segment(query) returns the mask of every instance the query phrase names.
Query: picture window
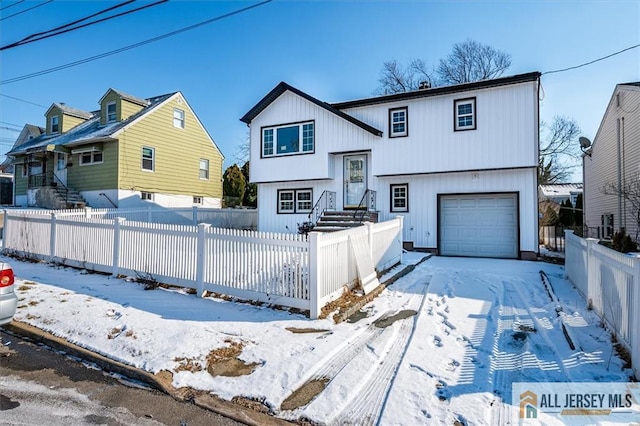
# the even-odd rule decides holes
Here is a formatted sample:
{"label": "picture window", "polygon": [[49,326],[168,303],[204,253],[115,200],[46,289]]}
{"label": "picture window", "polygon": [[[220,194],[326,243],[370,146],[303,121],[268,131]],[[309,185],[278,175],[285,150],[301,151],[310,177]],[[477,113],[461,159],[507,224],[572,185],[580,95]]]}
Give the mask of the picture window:
{"label": "picture window", "polygon": [[315,131],[313,122],[285,125],[262,129],[262,157],[298,154],[313,153],[315,148]]}

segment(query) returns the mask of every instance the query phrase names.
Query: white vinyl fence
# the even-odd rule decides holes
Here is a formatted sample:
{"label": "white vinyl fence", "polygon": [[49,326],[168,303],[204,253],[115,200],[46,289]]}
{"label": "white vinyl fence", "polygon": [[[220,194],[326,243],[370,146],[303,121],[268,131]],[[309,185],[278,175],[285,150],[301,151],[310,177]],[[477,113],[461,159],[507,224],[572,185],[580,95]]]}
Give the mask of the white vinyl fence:
{"label": "white vinyl fence", "polygon": [[10,252],[75,267],[118,275],[130,275],[174,285],[195,288],[200,295],[208,291],[245,299],[309,310],[311,318],[317,318],[323,305],[341,296],[345,288],[351,288],[358,282],[359,276],[353,244],[354,240],[367,241],[368,252],[378,272],[401,262],[402,246],[402,218],[328,234],[312,233],[308,235],[265,233],[213,227],[205,223],[194,225],[161,224],[127,220],[121,218],[109,219],[77,215],[70,211],[41,211],[5,211],[3,249]]}
{"label": "white vinyl fence", "polygon": [[582,293],[593,308],[616,334],[617,339],[630,350],[633,368],[636,373],[636,377],[640,379],[640,258],[615,251],[598,244],[598,240],[589,238],[583,239],[574,235],[572,231],[565,231],[566,246],[565,257],[565,269],[567,277]]}

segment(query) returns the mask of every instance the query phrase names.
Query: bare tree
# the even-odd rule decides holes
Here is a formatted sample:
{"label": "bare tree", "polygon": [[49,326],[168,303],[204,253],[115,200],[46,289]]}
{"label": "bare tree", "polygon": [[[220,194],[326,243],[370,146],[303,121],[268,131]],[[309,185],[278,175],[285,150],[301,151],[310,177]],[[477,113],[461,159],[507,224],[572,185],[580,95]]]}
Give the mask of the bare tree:
{"label": "bare tree", "polygon": [[635,219],[635,232],[634,241],[638,242],[640,234],[640,172],[636,172],[629,180],[625,179],[622,183],[607,182],[603,185],[600,191],[602,194],[620,197],[626,201],[626,211],[622,214],[627,214]]}
{"label": "bare tree", "polygon": [[383,66],[379,80],[380,86],[374,92],[374,94],[381,95],[400,93],[419,89],[422,82],[426,82],[431,87],[433,80],[431,74],[423,60],[417,59],[412,61],[406,69],[394,59],[390,61],[386,61]]}
{"label": "bare tree", "polygon": [[511,58],[510,54],[496,49],[473,40],[468,39],[465,41],[454,45],[451,53],[445,58],[440,60],[437,69],[437,74],[441,84],[458,84],[494,78],[501,76],[511,65]]}
{"label": "bare tree", "polygon": [[541,139],[539,153],[539,173],[538,171],[539,184],[551,184],[565,182],[573,168],[579,164],[579,153],[577,139],[581,131],[576,121],[570,118],[562,116],[555,116],[550,124],[543,121],[540,125],[541,131]]}
{"label": "bare tree", "polygon": [[413,59],[406,68],[394,59],[383,64],[379,80],[380,85],[373,93],[377,95],[400,93],[419,89],[422,83],[426,82],[431,87],[443,85],[463,83],[493,78],[500,76],[509,68],[511,61],[509,54],[472,40],[468,40],[464,42],[455,44],[451,53],[445,58],[440,60],[437,69],[432,69],[421,59]]}

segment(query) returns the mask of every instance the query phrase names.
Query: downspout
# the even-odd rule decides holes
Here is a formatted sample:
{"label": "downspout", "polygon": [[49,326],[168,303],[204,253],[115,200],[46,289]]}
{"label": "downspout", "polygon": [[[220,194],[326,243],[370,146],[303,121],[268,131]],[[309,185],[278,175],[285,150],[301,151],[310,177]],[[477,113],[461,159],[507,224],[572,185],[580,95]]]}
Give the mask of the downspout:
{"label": "downspout", "polygon": [[[625,188],[625,192],[627,191],[626,182],[626,171],[625,148],[624,120],[624,117],[621,117],[621,139],[622,161],[622,169],[621,173],[622,179],[622,187]],[[622,211],[625,213],[621,220],[621,223],[624,227],[626,231],[627,229],[626,217],[627,211],[627,199],[625,196],[622,201],[623,206]]]}
{"label": "downspout", "polygon": [[[622,222],[622,192],[624,189],[622,186],[622,181],[621,158],[621,121],[619,118],[617,121],[617,159],[618,163],[617,167],[618,177],[618,217],[619,229],[621,228]],[[614,232],[615,230],[615,222],[614,224]]]}

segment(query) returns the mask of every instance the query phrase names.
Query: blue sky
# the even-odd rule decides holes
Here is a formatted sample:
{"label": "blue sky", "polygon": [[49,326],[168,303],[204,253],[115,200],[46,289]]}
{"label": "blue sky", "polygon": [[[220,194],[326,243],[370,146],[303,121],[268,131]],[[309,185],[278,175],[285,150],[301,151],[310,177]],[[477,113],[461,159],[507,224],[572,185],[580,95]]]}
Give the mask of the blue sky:
{"label": "blue sky", "polygon": [[[238,148],[247,136],[247,127],[238,119],[282,80],[322,100],[333,102],[369,97],[377,86],[383,62],[393,58],[404,64],[417,57],[432,65],[451,51],[452,45],[470,38],[512,54],[512,66],[504,75],[561,69],[587,62],[640,43],[640,1],[299,1],[276,0],[243,13],[135,49],[64,70],[10,84],[2,81],[72,62],[155,37],[259,2],[188,1],[174,0],[143,11],[72,32],[0,52],[0,96],[0,127],[0,153],[6,153],[19,133],[5,129],[29,123],[44,126],[44,112],[54,101],[85,110],[97,110],[100,97],[111,87],[143,98],[180,90],[226,157],[225,167],[237,161]],[[640,80],[640,47],[592,65],[542,77],[544,97],[541,102],[541,118],[549,122],[556,114],[574,118],[590,140],[594,137],[616,83]],[[0,46],[96,12],[117,2],[55,1],[13,17],[8,16],[44,2],[28,1],[12,6],[17,0],[0,0]],[[6,96],[19,98],[42,106],[17,101]],[[149,3],[137,1],[128,8]]]}

